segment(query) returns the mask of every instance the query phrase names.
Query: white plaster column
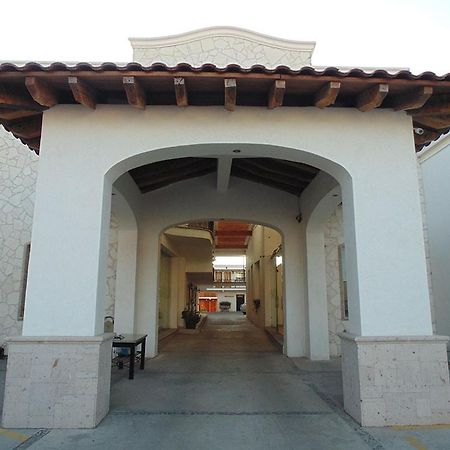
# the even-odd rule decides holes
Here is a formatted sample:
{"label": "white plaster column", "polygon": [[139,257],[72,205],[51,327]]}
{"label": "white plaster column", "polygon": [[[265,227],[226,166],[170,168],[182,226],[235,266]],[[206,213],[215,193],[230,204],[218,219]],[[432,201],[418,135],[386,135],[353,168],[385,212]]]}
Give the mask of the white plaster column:
{"label": "white plaster column", "polygon": [[181,318],[181,311],[179,311],[179,305],[181,302],[184,310],[185,301],[186,281],[185,258],[181,257],[171,257],[171,288],[170,292],[171,298],[169,320],[169,328],[175,329],[178,328],[179,318]]}
{"label": "white plaster column", "polygon": [[324,247],[325,244],[323,227],[318,223],[315,229],[307,231],[307,273],[309,324],[308,328],[309,332],[309,356],[311,360],[328,360],[330,355],[329,348],[329,336],[327,306],[326,271],[326,261]]}
{"label": "white plaster column", "polygon": [[306,355],[306,341],[307,319],[305,280],[305,236],[304,227],[298,224],[297,228],[291,227],[284,235],[284,242],[283,265],[284,269],[285,311],[285,346],[283,350],[286,355],[290,357],[300,357]]}
{"label": "white plaster column", "polygon": [[138,249],[136,291],[135,328],[136,333],[141,334],[147,334],[146,351],[146,356],[151,358],[157,356],[158,342],[158,303],[159,261],[160,249],[159,236],[159,232],[152,228],[150,223],[146,222],[139,225]]}
{"label": "white plaster column", "polygon": [[377,169],[374,165],[365,173],[357,173],[351,182],[342,185],[343,197],[344,231],[349,294],[349,331],[355,335],[372,336],[416,336],[432,334],[431,313],[429,298],[421,211],[415,157],[411,154],[409,168],[405,161],[401,167],[390,167],[385,164]]}
{"label": "white plaster column", "polygon": [[[413,145],[393,147],[382,162],[374,155],[369,162],[367,171],[355,171],[351,181],[342,182],[344,223],[349,302],[349,333],[342,333],[342,360],[344,405],[347,412],[365,426],[404,425],[446,423],[450,421],[449,395],[450,390],[446,348],[447,338],[433,336],[418,182]],[[401,164],[395,159],[403,155]]]}
{"label": "white plaster column", "polygon": [[106,287],[106,268],[111,196],[111,184],[92,157],[89,164],[77,152],[66,149],[63,141],[47,145],[43,138],[40,156],[32,237],[32,243],[22,336],[10,339],[3,411],[3,426],[18,428],[52,428],[95,427],[109,411],[112,335],[103,334]]}
{"label": "white plaster column", "polygon": [[115,305],[115,320],[114,329],[116,333],[134,333],[135,294],[136,290],[137,237],[138,238],[136,219],[130,207],[122,195],[116,192],[112,199],[112,207],[119,224],[118,235],[117,265],[116,274]]}
{"label": "white plaster column", "polygon": [[[106,267],[111,195],[111,183],[94,170],[76,168],[81,164],[70,157],[64,158],[45,148],[40,158],[32,236],[32,241],[23,330],[23,336],[93,336],[103,333],[104,306],[106,291]],[[83,180],[68,175],[72,170],[84,172]],[[74,168],[66,167],[73,161]]]}

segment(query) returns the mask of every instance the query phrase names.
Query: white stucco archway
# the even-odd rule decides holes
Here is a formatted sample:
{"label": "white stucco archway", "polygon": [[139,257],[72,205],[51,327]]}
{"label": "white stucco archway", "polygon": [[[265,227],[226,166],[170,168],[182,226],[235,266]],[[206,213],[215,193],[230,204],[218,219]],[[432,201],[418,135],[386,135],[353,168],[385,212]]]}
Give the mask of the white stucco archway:
{"label": "white stucco archway", "polygon": [[[314,108],[285,108],[274,111],[243,107],[231,114],[218,107],[181,109],[155,106],[138,112],[126,106],[99,105],[96,111],[87,111],[76,105],[59,105],[45,112],[33,228],[33,239],[23,332],[24,338],[35,341],[60,339],[86,341],[99,346],[104,363],[108,345],[100,336],[103,329],[107,235],[110,213],[112,185],[118,179],[136,194],[137,186],[120,176],[132,168],[162,160],[184,157],[234,157],[233,150],[239,149],[241,157],[271,157],[309,164],[332,176],[339,183],[342,194],[348,276],[349,315],[349,335],[344,347],[344,379],[350,380],[344,392],[347,410],[361,421],[360,383],[367,382],[354,374],[358,360],[359,335],[371,343],[382,337],[416,336],[413,346],[422,345],[432,333],[417,176],[410,117],[384,109],[363,114],[355,110],[335,108],[322,111]],[[138,230],[137,310],[144,296],[156,286],[147,275],[156,272],[157,237],[164,226],[156,216],[163,214],[167,224],[203,217],[235,217],[258,223],[277,223],[283,217],[282,229],[286,244],[286,277],[297,278],[297,286],[291,298],[297,297],[289,315],[291,322],[303,325],[295,327],[286,351],[294,356],[306,355],[307,301],[305,260],[297,255],[305,255],[306,223],[297,224],[298,202],[293,195],[291,201],[277,191],[241,180],[233,182],[225,193],[216,192],[213,180],[209,179],[210,189],[199,188],[198,180],[183,181],[183,191],[174,185],[146,195],[128,195],[118,182],[114,185],[129,202],[139,222],[148,224],[147,231]],[[309,194],[305,191],[300,202],[305,216],[316,195],[311,182]],[[168,196],[176,194],[177,205],[191,205],[188,211],[167,207]],[[137,329],[155,320],[151,312],[137,317]],[[225,194],[233,208],[228,215],[216,200]],[[102,401],[99,417],[107,406],[106,391],[95,396]],[[202,198],[204,205],[192,204],[192,198]],[[107,364],[100,365],[106,377]],[[258,199],[257,209],[252,198]]]}

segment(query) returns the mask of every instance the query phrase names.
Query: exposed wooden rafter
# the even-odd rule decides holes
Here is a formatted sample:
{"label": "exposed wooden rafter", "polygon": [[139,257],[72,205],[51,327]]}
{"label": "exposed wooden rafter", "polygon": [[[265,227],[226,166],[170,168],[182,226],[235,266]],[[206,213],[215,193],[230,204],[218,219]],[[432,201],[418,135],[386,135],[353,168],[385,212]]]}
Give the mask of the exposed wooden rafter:
{"label": "exposed wooden rafter", "polygon": [[42,113],[42,112],[38,110],[26,110],[22,109],[18,110],[12,109],[2,109],[0,106],[0,119],[6,120],[7,121],[22,118],[34,116],[39,115],[39,117]]}
{"label": "exposed wooden rafter", "polygon": [[123,77],[123,86],[126,93],[127,99],[130,105],[140,109],[145,109],[146,105],[146,96],[145,91],[141,83],[137,78],[133,77]]}
{"label": "exposed wooden rafter", "polygon": [[445,129],[450,127],[450,114],[446,114],[448,115],[430,116],[426,115],[422,116],[414,116],[414,121],[426,127],[431,128],[437,130]]}
{"label": "exposed wooden rafter", "polygon": [[341,84],[340,82],[328,82],[315,94],[314,101],[314,105],[319,108],[324,108],[333,104],[334,104],[340,90]]}
{"label": "exposed wooden rafter", "polygon": [[11,121],[6,124],[7,126],[16,136],[27,139],[38,138],[41,134],[42,120],[42,116],[36,116],[31,119],[18,119]]}
{"label": "exposed wooden rafter", "polygon": [[26,77],[25,81],[25,85],[33,99],[38,103],[43,106],[48,107],[53,107],[59,103],[58,98],[56,91],[46,80],[35,77]]}
{"label": "exposed wooden rafter", "polygon": [[91,109],[95,109],[97,102],[96,98],[97,96],[95,90],[86,82],[77,77],[69,76],[68,79],[68,83],[74,97],[75,101]]}
{"label": "exposed wooden rafter", "polygon": [[42,106],[37,103],[30,97],[5,86],[0,83],[0,106],[3,106],[14,109],[22,109],[42,111],[43,110]]}
{"label": "exposed wooden rafter", "polygon": [[[199,70],[137,70],[130,68],[91,70],[84,68],[56,68],[11,70],[7,67],[0,71],[0,122],[14,133],[13,127],[8,128],[8,122],[20,119],[31,120],[47,108],[60,104],[80,103],[89,108],[95,108],[97,104],[111,105],[128,103],[138,108],[144,108],[148,101],[146,94],[151,92],[151,103],[156,105],[205,106],[221,105],[232,112],[237,105],[279,107],[311,107],[324,108],[338,102],[341,108],[359,108],[362,112],[380,108],[408,111],[416,125],[430,131],[426,136],[414,135],[416,144],[420,145],[434,133],[442,134],[450,128],[450,77],[424,76],[361,76],[356,73],[344,76],[341,72],[334,75],[332,69],[325,75],[310,72],[298,73],[286,71],[241,71],[235,68],[231,71]],[[239,98],[237,98],[237,84],[239,84]],[[24,142],[28,141],[17,134]]]}
{"label": "exposed wooden rafter", "polygon": [[241,178],[254,182],[265,185],[277,189],[282,190],[297,196],[301,193],[301,189],[293,187],[293,186],[276,182],[269,179],[263,179],[259,176],[252,173],[240,167],[232,167],[232,175]]}
{"label": "exposed wooden rafter", "polygon": [[252,236],[252,230],[216,230],[215,233],[216,236],[225,237],[239,237]]}
{"label": "exposed wooden rafter", "polygon": [[415,141],[416,145],[422,145],[430,142],[436,139],[440,136],[440,133],[435,131],[425,130],[424,131],[422,135],[416,134],[415,137]]}
{"label": "exposed wooden rafter", "polygon": [[433,94],[433,88],[429,86],[425,86],[416,89],[412,92],[398,96],[392,103],[392,108],[396,111],[403,110],[407,110],[414,109],[422,107]]}
{"label": "exposed wooden rafter", "polygon": [[288,185],[297,189],[302,189],[310,182],[310,178],[307,182],[303,179],[300,179],[291,175],[286,174],[278,174],[265,168],[261,167],[261,165],[257,166],[253,165],[253,164],[251,159],[242,159],[234,161],[236,166],[245,170],[248,172],[260,177],[262,180],[267,179],[284,184],[284,185]]}
{"label": "exposed wooden rafter", "polygon": [[236,106],[237,92],[237,86],[236,79],[232,78],[229,78],[224,80],[225,96],[224,102],[225,108],[229,111],[234,111]]}
{"label": "exposed wooden rafter", "polygon": [[248,163],[255,167],[267,173],[281,176],[287,178],[287,179],[292,178],[299,182],[305,182],[309,183],[311,179],[311,173],[315,174],[316,172],[303,171],[303,166],[298,164],[295,168],[286,164],[285,165],[286,161],[269,158],[250,158],[252,159],[247,159]]}
{"label": "exposed wooden rafter", "polygon": [[30,139],[26,139],[26,144],[31,148],[34,150],[39,154],[40,144],[40,137],[36,138]]}
{"label": "exposed wooden rafter", "polygon": [[439,115],[443,114],[447,115],[450,114],[450,95],[438,95],[429,100],[424,106],[419,109],[409,112],[415,117],[420,116]]}
{"label": "exposed wooden rafter", "polygon": [[359,110],[363,112],[367,112],[380,106],[385,98],[389,91],[389,87],[388,84],[378,84],[370,87],[358,95],[356,105]]}
{"label": "exposed wooden rafter", "polygon": [[174,84],[176,100],[177,105],[181,107],[184,107],[189,105],[187,88],[186,86],[185,79],[181,77],[175,77],[174,80]]}
{"label": "exposed wooden rafter", "polygon": [[272,85],[269,91],[268,102],[268,108],[271,109],[282,106],[286,88],[286,80],[275,80]]}

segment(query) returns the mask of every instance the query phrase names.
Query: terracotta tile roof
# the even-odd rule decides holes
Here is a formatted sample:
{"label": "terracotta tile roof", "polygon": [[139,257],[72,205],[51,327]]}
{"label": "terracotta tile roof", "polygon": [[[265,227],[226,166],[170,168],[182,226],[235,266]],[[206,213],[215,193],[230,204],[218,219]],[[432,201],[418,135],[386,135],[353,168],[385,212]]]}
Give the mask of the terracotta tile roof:
{"label": "terracotta tile roof", "polygon": [[[405,111],[412,116],[417,151],[450,129],[450,74],[438,76],[430,71],[415,75],[405,69],[393,73],[383,69],[367,71],[357,68],[344,70],[333,67],[323,68],[304,67],[296,71],[282,65],[272,70],[258,64],[247,69],[234,64],[223,67],[207,64],[197,67],[182,63],[172,67],[159,62],[146,67],[138,63],[119,64],[107,62],[99,64],[83,63],[70,64],[58,62],[46,64],[31,62],[23,64],[5,62],[0,64],[0,123],[23,142],[38,153],[40,142],[40,130],[43,110],[58,103],[69,104],[81,103],[94,109],[96,104],[129,104],[143,108],[148,105],[222,105],[231,110],[240,106],[296,107],[315,106],[320,108],[331,107],[357,108],[362,111],[368,111],[374,108],[386,108]],[[224,87],[224,80],[235,79],[233,83]],[[90,93],[91,97],[77,94],[77,90]],[[131,97],[126,83],[133,83]],[[229,95],[223,96],[227,87]],[[26,81],[31,79],[32,87]]]}

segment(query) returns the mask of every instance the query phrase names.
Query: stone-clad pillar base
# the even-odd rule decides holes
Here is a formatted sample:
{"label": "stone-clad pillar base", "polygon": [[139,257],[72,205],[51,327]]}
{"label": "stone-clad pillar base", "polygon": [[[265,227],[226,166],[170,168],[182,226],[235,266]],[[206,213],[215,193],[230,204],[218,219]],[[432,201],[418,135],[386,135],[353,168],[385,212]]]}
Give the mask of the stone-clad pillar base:
{"label": "stone-clad pillar base", "polygon": [[356,336],[346,333],[341,333],[342,345],[342,365],[344,400],[344,409],[363,426],[419,425],[428,424],[450,424],[450,389],[446,345],[449,338],[440,336],[384,337],[370,337]]}
{"label": "stone-clad pillar base", "polygon": [[109,411],[111,368],[111,349],[113,334],[106,334],[101,336],[89,337],[16,337],[8,341],[8,357],[2,423],[3,427],[12,428],[91,428],[96,426]]}

